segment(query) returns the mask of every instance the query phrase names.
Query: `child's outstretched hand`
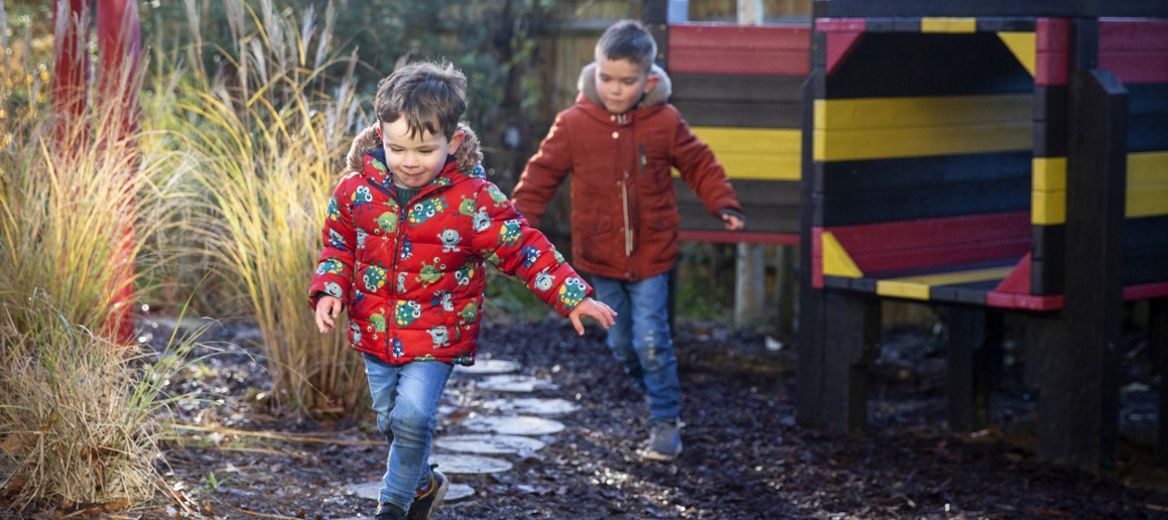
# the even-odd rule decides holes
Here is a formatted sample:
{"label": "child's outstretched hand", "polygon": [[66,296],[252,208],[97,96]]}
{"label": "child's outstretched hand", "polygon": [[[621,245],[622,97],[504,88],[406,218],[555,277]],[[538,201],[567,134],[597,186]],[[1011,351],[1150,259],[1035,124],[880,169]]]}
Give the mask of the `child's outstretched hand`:
{"label": "child's outstretched hand", "polygon": [[732,231],[743,229],[745,223],[743,219],[729,212],[721,214],[721,218],[724,222],[724,229]]}
{"label": "child's outstretched hand", "polygon": [[584,328],[581,321],[581,316],[587,316],[598,322],[605,330],[609,329],[615,322],[616,312],[602,302],[595,300],[590,297],[586,297],[577,305],[571,311],[568,316],[579,336],[584,334]]}
{"label": "child's outstretched hand", "polygon": [[342,308],[342,303],[338,298],[331,296],[322,296],[318,301],[316,305],[315,314],[316,323],[321,334],[325,333],[332,329],[335,325],[335,319],[339,314]]}

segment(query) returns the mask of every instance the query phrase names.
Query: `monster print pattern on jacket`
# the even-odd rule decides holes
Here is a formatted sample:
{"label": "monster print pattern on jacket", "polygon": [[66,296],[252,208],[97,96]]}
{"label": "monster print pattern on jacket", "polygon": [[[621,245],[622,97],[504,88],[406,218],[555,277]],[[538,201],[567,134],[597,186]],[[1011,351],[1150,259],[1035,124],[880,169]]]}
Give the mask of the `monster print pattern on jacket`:
{"label": "monster print pattern on jacket", "polygon": [[467,138],[441,172],[404,206],[396,203],[396,188],[386,167],[384,150],[372,127],[358,135],[347,158],[351,172],[340,181],[329,204],[322,237],[324,246],[309,292],[312,307],[325,294],[340,298],[348,311],[350,344],[358,351],[370,353],[392,364],[431,359],[460,364],[473,364],[485,287],[485,260],[525,282],[532,292],[564,316],[592,291],[542,234],[530,226],[494,184],[485,180],[477,140],[469,128],[461,127]]}

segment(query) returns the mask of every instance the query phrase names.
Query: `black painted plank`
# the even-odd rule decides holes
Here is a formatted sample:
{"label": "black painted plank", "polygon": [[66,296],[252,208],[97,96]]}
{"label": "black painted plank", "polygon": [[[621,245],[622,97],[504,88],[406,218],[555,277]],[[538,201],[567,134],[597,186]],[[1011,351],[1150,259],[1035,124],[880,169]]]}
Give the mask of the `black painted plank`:
{"label": "black painted plank", "polygon": [[827,80],[827,96],[832,99],[841,98],[963,95],[1029,92],[1033,91],[1033,79],[996,35],[988,33],[970,34],[944,34],[878,33],[865,35]]}
{"label": "black painted plank", "polygon": [[823,207],[818,208],[823,226],[835,226],[896,221],[1025,210],[1029,208],[1031,198],[1029,179],[1009,179],[1001,181],[971,182],[951,185],[931,186],[887,192],[825,194]]}
{"label": "black painted plank", "polygon": [[1031,246],[1032,256],[1030,294],[1041,295],[1050,295],[1061,294],[1063,287],[1063,278],[1065,259],[1065,225],[1033,225]]}
{"label": "black painted plank", "polygon": [[1150,249],[1168,247],[1168,215],[1153,216],[1125,219],[1123,224],[1124,244],[1124,250]]}
{"label": "black painted plank", "polygon": [[1123,285],[1130,285],[1168,282],[1168,247],[1154,249],[1130,250],[1123,253]]}
{"label": "black painted plank", "polygon": [[1031,151],[1022,151],[871,160],[821,162],[815,170],[815,190],[821,192],[831,194],[880,191],[894,191],[933,186],[953,186],[973,182],[1024,180],[1029,183],[1032,172]]}
{"label": "black painted plank", "polygon": [[1035,102],[1034,155],[1038,157],[1066,156],[1067,125],[1066,121],[1067,113],[1067,90],[1065,86],[1035,86]]}
{"label": "black painted plank", "polygon": [[1088,17],[1101,16],[1168,17],[1168,3],[1158,0],[1032,0],[1022,2],[1015,0],[988,0],[974,1],[952,0],[815,0],[816,17],[900,17],[923,16],[972,17],[1010,17],[1053,16],[1062,17],[1083,16]]}

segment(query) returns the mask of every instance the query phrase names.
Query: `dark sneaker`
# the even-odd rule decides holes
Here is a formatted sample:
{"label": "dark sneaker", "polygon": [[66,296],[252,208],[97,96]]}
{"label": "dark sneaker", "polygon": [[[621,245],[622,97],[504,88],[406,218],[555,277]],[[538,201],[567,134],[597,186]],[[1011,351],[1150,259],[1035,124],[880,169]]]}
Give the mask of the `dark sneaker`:
{"label": "dark sneaker", "polygon": [[672,461],[681,453],[682,449],[680,434],[680,423],[676,420],[668,421],[652,422],[648,444],[642,455],[644,459],[667,462]]}
{"label": "dark sneaker", "polygon": [[432,469],[431,484],[429,490],[424,494],[416,498],[411,505],[408,513],[405,518],[408,520],[428,520],[433,512],[441,503],[449,487],[449,481],[441,472],[436,469]]}
{"label": "dark sneaker", "polygon": [[377,520],[406,520],[406,512],[396,505],[387,503],[379,504],[379,506],[375,518]]}

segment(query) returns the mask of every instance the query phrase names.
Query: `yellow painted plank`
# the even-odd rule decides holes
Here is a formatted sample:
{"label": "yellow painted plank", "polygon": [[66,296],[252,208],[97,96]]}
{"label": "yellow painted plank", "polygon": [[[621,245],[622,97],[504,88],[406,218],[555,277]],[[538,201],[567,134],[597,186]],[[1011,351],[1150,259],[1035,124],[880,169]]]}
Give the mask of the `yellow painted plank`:
{"label": "yellow painted plank", "polygon": [[863,274],[846,251],[830,231],[822,231],[821,236],[821,249],[824,275],[854,278],[861,278]]}
{"label": "yellow painted plank", "polygon": [[801,129],[765,129],[722,127],[693,127],[692,130],[698,138],[710,146],[731,179],[777,180],[799,180],[801,173]]}
{"label": "yellow painted plank", "polygon": [[929,287],[1005,279],[1015,267],[1012,266],[923,275],[883,280],[878,280],[876,291],[878,295],[929,300]]}
{"label": "yellow painted plank", "polygon": [[1128,172],[1126,194],[1125,216],[1130,218],[1163,215],[1168,215],[1168,152],[1141,152],[1129,154],[1127,164]]}
{"label": "yellow painted plank", "polygon": [[1127,162],[1128,175],[1127,180],[1128,187],[1162,183],[1168,182],[1168,152],[1140,152],[1129,154]]}
{"label": "yellow painted plank", "polygon": [[1032,224],[1043,225],[1052,225],[1065,223],[1066,213],[1066,190],[1033,190],[1032,195],[1031,218]]}
{"label": "yellow painted plank", "polygon": [[1061,224],[1065,222],[1066,207],[1066,157],[1034,157],[1032,161],[1032,183],[1031,216],[1032,224],[1043,225],[1050,225]]}
{"label": "yellow painted plank", "polygon": [[1036,74],[1036,38],[1034,32],[997,32],[999,37],[1023,67],[1029,72],[1033,78]]}
{"label": "yellow painted plank", "polygon": [[1036,157],[1032,159],[1032,186],[1034,190],[1043,190],[1048,191],[1065,190],[1066,186],[1066,157]]}
{"label": "yellow painted plank", "polygon": [[1132,218],[1145,217],[1163,215],[1168,215],[1168,183],[1157,185],[1151,185],[1136,189],[1129,187],[1126,194],[1125,217]]}
{"label": "yellow painted plank", "polygon": [[882,296],[897,297],[921,300],[929,300],[929,287],[926,285],[900,282],[884,281],[877,281],[876,288],[876,293]]}
{"label": "yellow painted plank", "polygon": [[896,158],[1023,150],[1031,149],[1032,143],[1032,122],[1026,122],[981,126],[964,126],[846,130],[816,130],[813,134],[813,158],[818,161],[833,161]]}
{"label": "yellow painted plank", "polygon": [[814,100],[814,129],[848,129],[900,127],[935,127],[1029,122],[1033,120],[1033,97],[1030,93],[972,96],[935,96]]}
{"label": "yellow painted plank", "polygon": [[976,32],[976,18],[966,17],[921,17],[921,33],[972,33]]}

